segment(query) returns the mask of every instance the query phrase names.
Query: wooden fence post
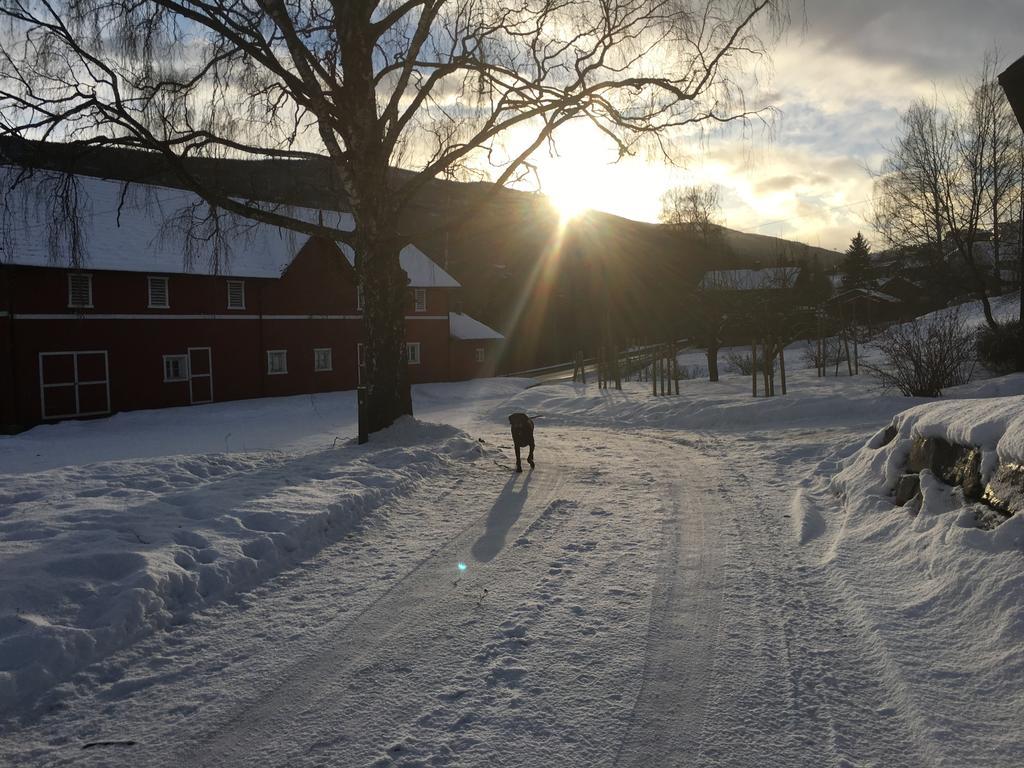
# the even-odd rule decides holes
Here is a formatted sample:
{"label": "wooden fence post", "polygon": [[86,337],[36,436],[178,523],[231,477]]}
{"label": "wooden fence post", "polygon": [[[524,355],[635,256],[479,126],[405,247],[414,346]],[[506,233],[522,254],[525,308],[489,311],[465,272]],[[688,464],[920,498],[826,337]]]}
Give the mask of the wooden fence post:
{"label": "wooden fence post", "polygon": [[752,396],[756,398],[758,395],[757,379],[758,375],[757,354],[757,344],[755,340],[752,344],[751,366],[752,378]]}
{"label": "wooden fence post", "polygon": [[787,387],[784,354],[784,347],[781,347],[779,354],[780,376],[782,396],[787,394]]}
{"label": "wooden fence post", "polygon": [[651,364],[650,369],[651,373],[652,393],[656,397],[658,393],[657,388],[657,369],[656,371],[657,360],[656,347],[652,346],[651,348],[650,355]]}

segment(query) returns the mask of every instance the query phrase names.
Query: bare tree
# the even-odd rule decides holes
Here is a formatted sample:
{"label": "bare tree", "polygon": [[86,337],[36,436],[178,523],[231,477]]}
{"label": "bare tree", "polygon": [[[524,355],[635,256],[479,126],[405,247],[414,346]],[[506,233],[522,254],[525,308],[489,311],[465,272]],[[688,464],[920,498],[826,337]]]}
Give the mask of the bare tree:
{"label": "bare tree", "polygon": [[[923,100],[913,103],[902,116],[901,129],[876,180],[873,223],[889,246],[918,252],[936,262],[952,254],[965,269],[990,327],[996,326],[989,299],[989,287],[997,273],[1003,222],[1007,220],[1022,181],[1019,161],[1020,141],[1013,128],[1013,113],[999,92],[995,77],[998,59],[994,54],[986,56],[978,79],[947,107]],[[992,226],[991,234],[983,234],[985,226]]]}
{"label": "bare tree", "polygon": [[665,192],[661,198],[662,209],[659,218],[661,222],[679,230],[697,234],[707,243],[721,233],[721,188],[717,185],[704,186],[674,187]]}
{"label": "bare tree", "polygon": [[[218,209],[349,245],[356,251],[356,272],[365,294],[370,432],[412,410],[403,351],[407,279],[397,257],[404,240],[398,224],[411,199],[435,178],[481,175],[502,186],[526,171],[534,154],[549,148],[560,127],[577,120],[590,122],[626,156],[645,144],[667,155],[697,129],[759,114],[743,97],[755,83],[749,64],[786,25],[784,0],[306,0],[3,0],[0,15],[7,21],[0,53],[0,130],[7,134],[159,151],[184,184]],[[354,232],[334,228],[236,197],[190,171],[189,156],[221,156],[299,159],[325,156],[355,222]]]}

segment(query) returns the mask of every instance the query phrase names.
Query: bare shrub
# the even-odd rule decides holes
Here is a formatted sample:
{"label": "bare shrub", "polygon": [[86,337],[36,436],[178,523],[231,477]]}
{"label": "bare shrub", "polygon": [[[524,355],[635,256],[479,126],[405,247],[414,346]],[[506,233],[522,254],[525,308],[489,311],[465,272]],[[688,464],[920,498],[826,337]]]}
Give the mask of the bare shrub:
{"label": "bare shrub", "polygon": [[707,369],[699,365],[678,365],[676,368],[676,380],[689,380],[702,379],[707,377],[708,373]]}
{"label": "bare shrub", "polygon": [[977,333],[976,346],[979,361],[989,370],[998,374],[1004,374],[1024,370],[1024,361],[1021,346],[1021,328],[1019,320],[1011,320],[994,328],[987,326],[982,327]]}
{"label": "bare shrub", "polygon": [[974,353],[974,335],[966,326],[958,309],[954,308],[905,323],[891,326],[872,343],[883,355],[884,361],[880,366],[868,365],[863,366],[879,379],[885,389],[897,389],[906,396],[939,397],[944,389],[966,383],[972,378],[975,366]]}
{"label": "bare shrub", "polygon": [[807,340],[803,353],[803,358],[807,368],[824,368],[827,372],[829,368],[838,369],[839,365],[846,360],[844,348],[841,339],[837,336],[822,338],[820,347],[818,340]]}
{"label": "bare shrub", "polygon": [[735,351],[731,351],[726,356],[727,363],[733,372],[748,376],[752,374],[753,363],[751,353],[743,353]]}

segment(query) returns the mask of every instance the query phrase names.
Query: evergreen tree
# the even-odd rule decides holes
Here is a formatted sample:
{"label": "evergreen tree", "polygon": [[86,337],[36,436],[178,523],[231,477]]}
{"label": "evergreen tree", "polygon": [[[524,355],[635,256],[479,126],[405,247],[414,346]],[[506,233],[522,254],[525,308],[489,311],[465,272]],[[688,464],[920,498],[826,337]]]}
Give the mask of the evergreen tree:
{"label": "evergreen tree", "polygon": [[839,267],[843,280],[843,288],[874,288],[874,267],[870,255],[871,249],[869,244],[859,231],[851,242]]}
{"label": "evergreen tree", "polygon": [[796,296],[800,306],[819,306],[829,298],[832,292],[832,284],[828,275],[822,267],[817,256],[813,255],[800,262],[800,272],[796,279],[794,287]]}

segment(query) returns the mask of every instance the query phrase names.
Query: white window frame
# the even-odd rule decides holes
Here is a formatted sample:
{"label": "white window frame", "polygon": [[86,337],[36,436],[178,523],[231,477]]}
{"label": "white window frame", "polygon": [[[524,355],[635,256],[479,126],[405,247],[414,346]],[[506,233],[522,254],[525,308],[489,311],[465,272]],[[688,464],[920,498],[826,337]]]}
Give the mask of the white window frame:
{"label": "white window frame", "polygon": [[427,293],[426,288],[414,288],[414,312],[427,312]]}
{"label": "white window frame", "polygon": [[361,284],[356,284],[356,307],[357,311],[361,312],[365,310],[365,294],[363,288]]}
{"label": "white window frame", "polygon": [[[267,350],[267,375],[284,375],[288,373],[287,366],[287,349],[277,349],[275,350]],[[281,355],[283,360],[283,369],[278,371],[271,370],[271,355]]]}
{"label": "white window frame", "polygon": [[362,385],[363,381],[363,372],[365,367],[366,359],[365,345],[360,341],[357,345],[356,355],[357,363],[357,381],[358,385]]}
{"label": "white window frame", "polygon": [[[90,308],[94,308],[93,297],[93,277],[91,273],[73,272],[68,272],[68,308],[81,309]],[[74,299],[73,280],[76,278],[85,278],[88,290],[88,303],[84,304],[78,304],[74,303]]]}
{"label": "white window frame", "polygon": [[484,347],[476,347],[475,350],[475,360],[477,363],[481,363],[485,362],[486,351]]}
{"label": "white window frame", "polygon": [[[148,299],[147,308],[156,309],[169,309],[169,278],[165,276],[147,276],[147,289]],[[154,303],[153,285],[163,282],[164,304]]]}
{"label": "white window frame", "polygon": [[[110,373],[108,352],[104,350],[82,350],[84,351],[40,352],[38,358],[39,364],[40,402],[42,419],[47,420],[102,415],[111,413],[110,394]],[[75,412],[60,414],[47,414],[45,394],[48,388],[73,387],[75,396]],[[73,380],[66,382],[44,382],[44,357],[71,355],[73,364]],[[80,411],[80,403],[79,386],[104,384],[106,389],[106,410],[86,412]],[[97,355],[102,353],[104,361],[104,380],[81,381],[79,377],[78,358],[83,355]]]}
{"label": "white window frame", "polygon": [[[188,354],[175,354],[171,355],[163,355],[163,383],[185,382],[189,380],[189,358]],[[168,362],[172,360],[181,360],[180,373],[178,377],[172,378],[168,378]]]}
{"label": "white window frame", "polygon": [[[314,372],[329,372],[333,370],[333,349],[329,347],[327,348],[314,348]],[[321,367],[318,365],[319,361],[318,353],[326,353],[326,367]]]}
{"label": "white window frame", "polygon": [[[245,310],[246,306],[245,295],[245,280],[227,280],[227,310]],[[239,286],[241,293],[241,306],[233,306],[231,302],[232,287],[236,285]]]}
{"label": "white window frame", "polygon": [[406,342],[406,349],[407,363],[410,365],[417,365],[421,364],[421,342]]}

